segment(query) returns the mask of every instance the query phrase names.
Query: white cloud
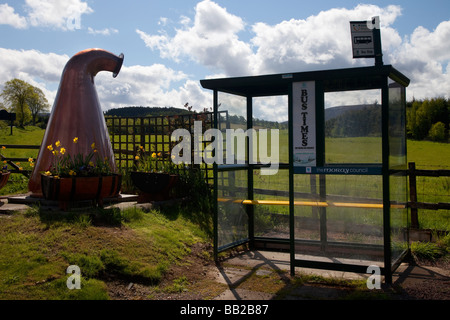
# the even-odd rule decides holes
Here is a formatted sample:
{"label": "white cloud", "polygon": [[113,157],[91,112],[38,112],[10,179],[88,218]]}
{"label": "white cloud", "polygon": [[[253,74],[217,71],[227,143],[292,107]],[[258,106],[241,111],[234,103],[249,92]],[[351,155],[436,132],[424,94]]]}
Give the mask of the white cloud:
{"label": "white cloud", "polygon": [[[449,75],[450,45],[450,21],[441,22],[433,32],[419,26],[412,34],[402,39],[393,24],[402,13],[402,8],[397,5],[382,6],[361,4],[353,8],[335,8],[322,11],[305,19],[293,19],[272,25],[260,21],[248,27],[241,18],[230,13],[224,8],[209,0],[205,0],[197,4],[193,20],[184,16],[180,16],[180,28],[172,35],[162,28],[158,34],[148,34],[140,30],[136,30],[148,48],[159,51],[161,57],[179,62],[186,57],[210,69],[212,73],[228,76],[251,75],[288,72],[295,72],[369,65],[373,65],[373,59],[352,59],[349,21],[358,20],[368,20],[375,15],[380,17],[383,56],[384,64],[391,64],[412,80],[408,91],[408,98],[425,98],[439,95],[449,97],[448,89],[450,85]],[[242,41],[239,37],[239,32],[251,31],[253,35],[250,41]]]}
{"label": "white cloud", "polygon": [[211,1],[206,0],[197,4],[196,8],[196,13],[193,24],[189,18],[181,17],[181,22],[182,28],[176,30],[175,36],[171,37],[163,31],[158,35],[150,35],[141,30],[135,30],[148,47],[153,50],[159,50],[161,57],[172,59],[178,62],[182,58],[187,57],[201,64],[216,70],[225,70],[228,75],[241,75],[249,73],[249,59],[253,53],[249,44],[244,42],[239,39],[237,34],[244,29],[245,25],[241,18],[231,14],[225,9]]}
{"label": "white cloud", "polygon": [[[186,74],[166,67],[160,64],[154,64],[149,66],[136,65],[130,66],[123,65],[117,78],[113,78],[110,72],[99,72],[95,78],[95,83],[102,109],[134,105],[153,106],[175,106],[182,107],[187,101],[198,110],[211,103],[210,94],[202,89],[197,81],[189,80]],[[0,66],[0,93],[3,88],[4,83],[14,78],[18,78],[42,89],[52,107],[63,70],[70,57],[66,55],[60,55],[53,53],[44,53],[34,50],[17,50],[0,48],[0,55],[2,59]]]}
{"label": "white cloud", "polygon": [[99,30],[94,29],[90,27],[88,27],[88,32],[89,34],[98,35],[108,36],[112,34],[115,34],[119,32],[117,29],[111,28],[106,28]]}
{"label": "white cloud", "polygon": [[10,25],[15,28],[22,29],[26,28],[30,26],[37,27],[51,27],[63,30],[72,30],[81,28],[81,16],[84,14],[88,14],[93,12],[92,8],[89,7],[87,3],[80,0],[26,0],[24,7],[28,15],[26,16],[21,16],[15,13],[15,9],[7,4],[0,4],[0,24],[5,24]]}
{"label": "white cloud", "polygon": [[[87,3],[80,0],[26,0],[26,2],[28,13],[28,20],[32,26],[38,26],[53,27],[65,30],[70,29],[69,23],[80,23],[81,16],[84,14],[88,14],[93,12],[92,8],[89,7]],[[70,20],[77,20],[74,22]]]}
{"label": "white cloud", "polygon": [[5,82],[16,78],[23,80],[41,89],[44,93],[50,104],[52,104],[56,94],[56,90],[52,86],[56,87],[58,83],[65,65],[69,58],[67,55],[60,55],[53,53],[43,53],[36,50],[16,50],[0,48],[0,55],[2,58],[2,62],[0,65],[0,91],[3,90],[3,86]]}
{"label": "white cloud", "polygon": [[16,14],[14,8],[9,6],[8,4],[0,4],[0,24],[10,25],[14,27],[14,28],[23,29],[27,27],[27,22],[25,18],[20,16],[21,15]]}
{"label": "white cloud", "polygon": [[354,20],[369,19],[376,14],[381,17],[381,25],[386,34],[383,34],[383,43],[386,48],[390,48],[401,39],[396,31],[389,27],[401,13],[401,7],[392,5],[383,8],[373,5],[359,5],[352,9],[339,8],[322,11],[318,14],[304,19],[293,19],[274,25],[270,25],[261,22],[253,24],[250,28],[254,35],[250,42],[245,42],[239,39],[239,32],[246,31],[246,26],[242,18],[232,14],[217,4],[209,0],[204,0],[195,6],[195,15],[193,24],[189,18],[182,16],[180,22],[181,28],[176,30],[176,34],[170,37],[164,29],[160,30],[159,34],[153,35],[137,30],[141,38],[150,49],[159,51],[161,57],[178,61],[186,56],[202,65],[209,67],[213,72],[222,72],[230,76],[299,71],[349,66],[356,64],[363,65],[367,62],[352,60],[349,21]]}
{"label": "white cloud", "polygon": [[401,45],[388,54],[388,58],[393,65],[404,73],[411,79],[411,83],[407,90],[408,96],[410,100],[413,96],[418,99],[440,96],[449,98],[450,76],[448,65],[450,61],[450,30],[450,21],[444,21],[439,24],[434,31],[430,31],[421,26],[417,27],[410,36],[404,38]]}
{"label": "white cloud", "polygon": [[189,80],[186,74],[166,67],[160,64],[154,64],[150,66],[144,66],[136,65],[127,67],[123,66],[117,78],[113,78],[107,73],[99,73],[96,77],[96,86],[100,102],[104,110],[108,109],[134,105],[141,106],[165,106],[182,107],[187,101],[191,105],[193,105],[195,110],[200,111],[205,107],[210,106],[212,97],[210,93],[202,89],[198,81]]}

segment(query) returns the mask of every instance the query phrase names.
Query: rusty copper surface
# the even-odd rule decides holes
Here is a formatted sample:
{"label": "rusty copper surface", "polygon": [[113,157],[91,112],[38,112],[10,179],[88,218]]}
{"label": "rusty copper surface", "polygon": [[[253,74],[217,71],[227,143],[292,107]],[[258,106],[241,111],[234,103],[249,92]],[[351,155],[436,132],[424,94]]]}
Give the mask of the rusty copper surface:
{"label": "rusty copper surface", "polygon": [[[34,170],[30,178],[28,188],[32,196],[42,197],[41,186],[41,172],[46,171],[51,167],[53,154],[46,147],[52,144],[55,148],[55,142],[60,141],[61,145],[65,148],[67,153],[72,155],[81,153],[87,156],[92,150],[91,146],[94,142],[98,156],[102,159],[107,159],[113,171],[117,171],[113,152],[104,117],[94,84],[94,76],[101,71],[112,71],[115,78],[120,70],[123,60],[123,54],[117,56],[102,49],[88,49],[79,52],[70,59],[63,70],[59,86],[47,127],[35,165]],[[78,143],[73,143],[74,137],[78,137]]]}

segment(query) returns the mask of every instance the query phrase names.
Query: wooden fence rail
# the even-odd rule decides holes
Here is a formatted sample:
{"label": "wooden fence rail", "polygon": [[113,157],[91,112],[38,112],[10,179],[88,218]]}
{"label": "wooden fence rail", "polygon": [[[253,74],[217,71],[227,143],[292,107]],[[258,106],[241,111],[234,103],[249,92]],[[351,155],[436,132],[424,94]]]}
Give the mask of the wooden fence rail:
{"label": "wooden fence rail", "polygon": [[414,162],[410,162],[408,165],[409,187],[410,195],[410,200],[408,204],[410,208],[411,218],[411,228],[419,228],[418,215],[418,209],[439,210],[450,210],[450,203],[443,203],[441,202],[437,203],[419,202],[417,198],[417,181],[416,177],[420,176],[433,177],[450,177],[450,170],[428,170],[416,169],[416,166]]}
{"label": "wooden fence rail", "polygon": [[[21,157],[7,157],[0,153],[0,158],[1,164],[5,163],[5,162],[15,169],[9,170],[12,173],[20,173],[29,176],[31,172],[31,170],[21,170],[21,166],[16,163],[19,162],[25,162],[27,163],[29,161],[30,157],[25,158]],[[8,145],[2,144],[0,147],[4,147],[7,149],[30,149],[39,150],[41,146],[37,145]],[[35,159],[33,158],[33,160],[37,160]]]}

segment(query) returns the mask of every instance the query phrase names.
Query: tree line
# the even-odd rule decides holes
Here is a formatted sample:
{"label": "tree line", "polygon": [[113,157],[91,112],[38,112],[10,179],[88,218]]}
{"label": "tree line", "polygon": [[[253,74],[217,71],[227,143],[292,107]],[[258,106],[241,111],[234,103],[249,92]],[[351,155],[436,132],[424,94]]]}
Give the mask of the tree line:
{"label": "tree line", "polygon": [[[408,139],[421,140],[429,140],[443,142],[449,142],[450,100],[441,97],[429,99],[419,100],[414,99],[406,104],[406,131]],[[36,125],[38,121],[38,114],[50,111],[50,107],[42,90],[20,79],[13,79],[6,82],[1,93],[0,109],[5,109],[10,112],[16,113],[16,125],[21,128],[28,124]],[[381,107],[376,104],[354,110],[350,110],[326,121],[325,126],[326,136],[335,137],[381,136]],[[105,112],[105,115],[124,117],[165,116],[195,113],[187,102],[184,108],[166,107],[153,107],[133,106],[111,109]],[[253,126],[284,129],[288,123],[280,123],[273,121],[253,119]],[[247,123],[244,117],[230,114],[228,119],[231,123],[242,124]]]}
{"label": "tree line", "polygon": [[448,142],[449,136],[450,106],[450,100],[440,97],[438,98],[419,100],[414,100],[407,103],[407,113],[406,126],[408,139],[421,140],[428,139],[433,141]]}

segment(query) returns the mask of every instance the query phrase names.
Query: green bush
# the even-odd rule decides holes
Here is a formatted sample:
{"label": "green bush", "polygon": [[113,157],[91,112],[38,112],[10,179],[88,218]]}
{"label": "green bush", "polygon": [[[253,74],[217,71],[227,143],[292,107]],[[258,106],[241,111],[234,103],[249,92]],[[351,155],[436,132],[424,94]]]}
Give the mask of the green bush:
{"label": "green bush", "polygon": [[433,124],[430,130],[428,135],[429,137],[432,141],[441,142],[445,142],[446,138],[446,131],[445,124],[441,122],[436,122],[438,123]]}

